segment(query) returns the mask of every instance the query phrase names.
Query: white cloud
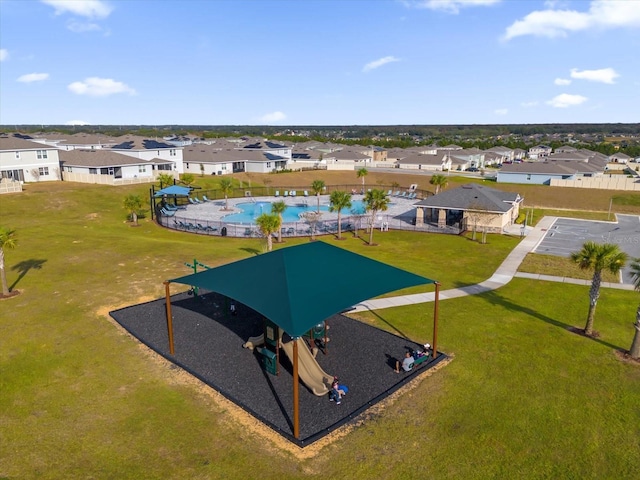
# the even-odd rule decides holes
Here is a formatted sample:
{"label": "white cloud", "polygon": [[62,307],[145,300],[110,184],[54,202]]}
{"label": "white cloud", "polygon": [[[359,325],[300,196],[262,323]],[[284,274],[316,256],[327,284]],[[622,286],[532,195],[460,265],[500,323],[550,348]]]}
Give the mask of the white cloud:
{"label": "white cloud", "polygon": [[571,77],[575,79],[582,79],[590,81],[599,82],[609,84],[614,84],[616,78],[620,76],[615,70],[611,68],[607,68],[595,70],[586,70],[580,71],[575,68],[571,70]]}
{"label": "white cloud", "polygon": [[522,106],[526,108],[529,108],[534,107],[539,105],[539,102],[537,101],[531,101],[527,102],[522,102],[521,105]]}
{"label": "white cloud", "polygon": [[566,9],[562,10],[550,9],[531,12],[522,19],[518,20],[508,27],[503,37],[505,41],[519,36],[530,35],[549,37],[566,37],[569,33],[589,29],[607,29],[623,27],[640,27],[640,2],[627,0],[591,0],[588,11],[584,12]]}
{"label": "white cloud", "polygon": [[79,16],[90,18],[105,18],[109,16],[113,9],[108,3],[102,0],[40,0],[44,3],[53,7],[54,7],[56,16],[66,13],[70,13]]}
{"label": "white cloud", "polygon": [[283,112],[279,111],[275,111],[275,112],[268,113],[259,118],[261,122],[264,122],[269,122],[268,123],[281,121],[286,119],[287,118],[285,114]]}
{"label": "white cloud", "polygon": [[30,74],[26,74],[21,76],[16,80],[19,82],[28,83],[46,80],[46,79],[50,78],[48,73],[32,73]]}
{"label": "white cloud", "polygon": [[99,31],[103,29],[97,24],[88,22],[87,23],[75,21],[76,20],[72,20],[67,23],[66,28],[75,33],[81,33],[91,31]]}
{"label": "white cloud", "polygon": [[563,86],[569,85],[573,82],[569,79],[559,78],[557,78],[554,80],[554,84],[556,85]]}
{"label": "white cloud", "polygon": [[586,97],[580,95],[564,94],[560,94],[545,103],[555,108],[566,108],[572,106],[576,106],[581,104],[588,100]]}
{"label": "white cloud", "polygon": [[362,71],[365,73],[378,68],[386,64],[399,61],[401,60],[393,56],[387,56],[368,63],[364,66]]}
{"label": "white cloud", "polygon": [[89,125],[91,124],[82,120],[71,120],[66,122],[65,121],[65,125],[69,125],[72,126],[76,125],[78,126]]}
{"label": "white cloud", "polygon": [[497,115],[506,115],[508,113],[508,109],[504,108],[500,108],[502,109],[497,109],[493,112]]}
{"label": "white cloud", "polygon": [[107,79],[96,77],[85,78],[84,82],[79,81],[69,84],[68,88],[70,91],[79,95],[100,96],[106,96],[121,93],[127,93],[130,95],[135,95],[136,91],[132,88],[121,82],[116,81],[112,79]]}
{"label": "white cloud", "polygon": [[9,58],[9,54],[8,50],[4,49],[0,49],[0,62],[3,61],[7,60]]}
{"label": "white cloud", "polygon": [[458,14],[461,8],[481,6],[490,6],[501,2],[503,0],[415,0],[413,1],[405,1],[404,3],[408,6],[414,6],[417,8],[423,8],[447,12],[447,13]]}

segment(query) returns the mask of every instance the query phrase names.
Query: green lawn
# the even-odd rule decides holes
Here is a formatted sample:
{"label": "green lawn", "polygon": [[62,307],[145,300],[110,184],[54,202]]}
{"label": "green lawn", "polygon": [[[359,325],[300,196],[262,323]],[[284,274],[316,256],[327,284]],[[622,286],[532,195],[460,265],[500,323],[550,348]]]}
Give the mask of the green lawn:
{"label": "green lawn", "polygon": [[[640,462],[640,367],[619,362],[613,351],[630,347],[638,293],[603,289],[594,326],[602,336],[594,341],[567,332],[568,325],[583,326],[588,306],[588,287],[516,279],[497,291],[441,303],[439,348],[455,357],[449,365],[427,377],[383,412],[366,417],[361,426],[310,458],[296,458],[235,422],[226,406],[145,350],[104,315],[108,310],[164,295],[163,281],[190,272],[183,264],[196,258],[211,267],[263,251],[260,239],[213,238],[163,230],[145,218],[137,229],[126,224],[122,202],[127,193],[147,193],[146,187],[110,187],[64,183],[29,185],[23,194],[0,197],[0,224],[18,230],[19,248],[6,252],[9,283],[22,292],[18,297],[0,301],[0,478],[245,478],[284,479],[309,478],[402,479],[424,474],[446,478],[636,478]],[[518,240],[491,235],[486,246],[463,237],[387,232],[375,234],[376,248],[352,238],[335,244],[441,281],[444,289],[486,280]],[[417,305],[358,315],[362,320],[405,332],[418,342],[431,340],[432,307]],[[308,272],[327,277],[347,272]]]}

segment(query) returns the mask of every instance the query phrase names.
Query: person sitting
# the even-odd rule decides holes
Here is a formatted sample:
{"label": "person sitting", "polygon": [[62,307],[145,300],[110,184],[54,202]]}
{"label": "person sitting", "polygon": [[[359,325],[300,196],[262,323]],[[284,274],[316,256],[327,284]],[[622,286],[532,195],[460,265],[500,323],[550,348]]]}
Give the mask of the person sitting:
{"label": "person sitting", "polygon": [[398,361],[396,361],[396,366],[395,371],[396,373],[400,373],[400,367],[402,367],[402,370],[406,372],[410,371],[413,367],[415,360],[411,352],[407,351],[405,354],[405,357],[402,362]]}
{"label": "person sitting", "polygon": [[429,355],[430,345],[431,344],[427,343],[422,347],[422,350],[416,350],[413,355],[415,359]]}

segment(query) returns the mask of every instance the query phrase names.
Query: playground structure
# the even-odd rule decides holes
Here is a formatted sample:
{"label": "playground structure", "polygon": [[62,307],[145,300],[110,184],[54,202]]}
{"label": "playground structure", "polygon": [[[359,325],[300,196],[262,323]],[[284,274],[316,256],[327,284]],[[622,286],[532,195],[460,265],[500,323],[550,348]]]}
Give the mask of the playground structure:
{"label": "playground structure", "polygon": [[[294,342],[298,344],[298,375],[300,379],[316,396],[324,396],[329,392],[333,376],[325,372],[316,360],[317,348],[310,348],[305,338],[293,339],[287,341],[283,340],[285,332],[272,322],[267,320],[265,327],[267,338],[265,342],[265,334],[249,338],[242,346],[259,354],[262,367],[270,373],[278,375],[279,351],[282,350],[293,366],[294,360]],[[310,332],[311,343],[313,347],[316,335],[321,335],[327,341],[326,333],[327,327],[324,321]],[[267,347],[260,346],[267,345],[275,349],[275,353]],[[278,334],[270,337],[271,332]]]}
{"label": "playground structure", "polygon": [[[170,286],[174,282],[218,293],[250,308],[282,330],[292,341],[282,341],[281,349],[279,330],[266,326],[264,339],[277,348],[261,357],[265,366],[275,365],[277,370],[279,351],[283,351],[292,358],[292,411],[291,420],[293,439],[299,442],[300,428],[300,404],[299,385],[300,379],[307,378],[311,388],[315,388],[319,392],[323,390],[319,383],[324,381],[323,375],[329,376],[320,367],[302,339],[321,322],[335,314],[350,309],[359,302],[376,297],[387,292],[424,284],[435,284],[432,345],[435,359],[437,355],[437,327],[439,296],[439,282],[342,249],[321,241],[317,241],[280,249],[196,273],[165,281],[165,302],[168,349],[168,355],[175,356],[175,348]],[[347,270],[358,274],[339,276],[329,284],[324,278],[309,278],[309,271],[324,270],[328,268]],[[270,272],[269,281],[265,282],[264,277],[255,272]],[[287,353],[284,344],[291,344],[291,352]]]}

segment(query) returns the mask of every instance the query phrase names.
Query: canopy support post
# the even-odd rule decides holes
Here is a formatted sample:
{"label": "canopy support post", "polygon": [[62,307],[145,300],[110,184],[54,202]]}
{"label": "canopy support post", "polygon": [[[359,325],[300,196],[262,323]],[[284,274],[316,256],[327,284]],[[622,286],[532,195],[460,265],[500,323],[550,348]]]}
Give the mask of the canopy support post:
{"label": "canopy support post", "polygon": [[433,359],[437,358],[438,353],[437,352],[437,341],[438,325],[439,305],[439,301],[440,283],[435,281],[435,290],[434,311],[434,315],[433,338],[433,346],[432,344]]}
{"label": "canopy support post", "polygon": [[174,356],[174,344],[173,333],[172,316],[171,307],[170,288],[170,284],[169,280],[164,282],[165,287],[166,305],[167,327],[168,331],[169,347],[170,354]]}
{"label": "canopy support post", "polygon": [[293,415],[294,417],[293,422],[294,436],[297,440],[299,437],[299,388],[298,365],[298,339],[295,339],[293,345],[293,410],[294,408]]}

